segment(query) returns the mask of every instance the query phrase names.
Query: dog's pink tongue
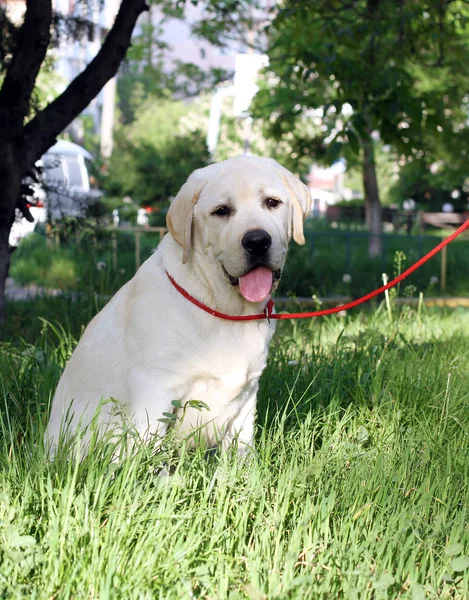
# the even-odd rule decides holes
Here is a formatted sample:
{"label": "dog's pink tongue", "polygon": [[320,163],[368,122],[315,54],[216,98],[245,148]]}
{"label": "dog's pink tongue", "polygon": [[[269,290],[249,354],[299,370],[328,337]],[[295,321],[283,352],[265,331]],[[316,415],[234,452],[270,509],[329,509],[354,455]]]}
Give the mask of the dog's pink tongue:
{"label": "dog's pink tongue", "polygon": [[273,278],[272,271],[266,267],[260,266],[239,278],[240,292],[245,299],[250,302],[260,302],[267,298],[270,293],[272,288]]}

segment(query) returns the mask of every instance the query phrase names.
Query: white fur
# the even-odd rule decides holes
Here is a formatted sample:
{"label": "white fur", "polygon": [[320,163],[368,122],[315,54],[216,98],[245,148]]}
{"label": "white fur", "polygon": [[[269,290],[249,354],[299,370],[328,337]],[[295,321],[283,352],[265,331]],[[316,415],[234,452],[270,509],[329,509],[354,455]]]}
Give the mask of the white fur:
{"label": "white fur", "polygon": [[[171,234],[166,235],[155,252],[91,322],[66,367],[55,394],[45,440],[56,447],[67,414],[69,434],[89,424],[103,400],[114,399],[144,438],[162,429],[161,419],[163,412],[173,412],[172,401],[179,400],[183,405],[190,400],[200,400],[208,404],[209,410],[186,409],[176,435],[183,436],[204,424],[202,431],[209,445],[222,441],[225,447],[236,436],[241,447],[252,445],[258,380],[265,366],[269,344],[275,329],[274,321],[230,322],[211,316],[189,302],[175,289],[167,277],[165,270],[193,296],[212,308],[230,314],[252,314],[262,312],[267,300],[260,303],[248,303],[229,282],[226,272],[235,277],[243,275],[247,268],[246,252],[241,245],[242,236],[249,230],[260,228],[269,232],[273,240],[269,266],[274,270],[283,268],[289,237],[301,238],[294,212],[300,205],[303,215],[309,210],[309,197],[298,180],[272,160],[242,156],[195,171],[171,205],[168,221]],[[97,418],[101,426],[118,426],[122,417],[113,413],[115,402],[104,402]],[[236,211],[230,218],[215,217],[212,213],[221,203],[229,203]],[[265,198],[272,196],[281,200],[282,205],[272,211],[265,206]],[[300,191],[292,197],[294,185]]]}

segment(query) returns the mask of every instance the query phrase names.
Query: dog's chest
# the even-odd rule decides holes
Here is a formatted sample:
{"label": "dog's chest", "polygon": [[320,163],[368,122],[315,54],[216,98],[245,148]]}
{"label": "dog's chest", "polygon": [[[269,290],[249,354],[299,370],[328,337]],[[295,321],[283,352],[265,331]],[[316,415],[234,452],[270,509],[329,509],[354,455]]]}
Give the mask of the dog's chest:
{"label": "dog's chest", "polygon": [[[227,420],[235,417],[242,409],[245,403],[255,395],[259,378],[266,364],[268,347],[272,334],[268,331],[257,328],[249,332],[245,329],[241,334],[232,331],[230,336],[222,335],[212,337],[210,344],[204,344],[201,339],[198,348],[192,347],[193,355],[186,354],[185,376],[175,392],[177,397],[186,408],[178,413],[188,425],[210,421]],[[200,400],[209,408],[200,410],[190,407],[190,400]]]}
{"label": "dog's chest", "polygon": [[186,387],[193,388],[202,386],[206,388],[208,393],[222,393],[228,398],[234,398],[250,383],[259,379],[266,362],[271,335],[257,328],[250,332],[243,330],[239,332],[234,328],[227,334],[218,332],[210,337],[210,343],[201,335],[198,346],[192,346],[192,353],[186,354],[188,378],[185,383]]}

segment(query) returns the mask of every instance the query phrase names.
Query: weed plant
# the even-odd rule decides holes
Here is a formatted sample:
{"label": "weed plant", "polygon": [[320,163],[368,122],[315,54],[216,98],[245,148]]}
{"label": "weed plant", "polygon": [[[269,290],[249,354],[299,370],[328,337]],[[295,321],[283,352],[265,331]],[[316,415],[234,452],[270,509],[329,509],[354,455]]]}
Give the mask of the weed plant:
{"label": "weed plant", "polygon": [[[0,598],[119,598],[292,599],[469,598],[469,391],[469,311],[431,312],[381,307],[369,314],[340,315],[306,322],[281,322],[261,383],[255,451],[242,461],[234,453],[215,455],[167,440],[163,446],[137,446],[133,454],[112,462],[116,449],[112,444],[98,443],[82,462],[62,452],[51,462],[45,454],[42,439],[51,397],[63,366],[74,348],[86,314],[97,309],[65,302],[59,316],[63,323],[39,321],[33,344],[17,333],[12,342],[0,345]],[[163,467],[173,473],[166,477],[158,475]],[[31,320],[37,320],[37,311],[29,310]]]}

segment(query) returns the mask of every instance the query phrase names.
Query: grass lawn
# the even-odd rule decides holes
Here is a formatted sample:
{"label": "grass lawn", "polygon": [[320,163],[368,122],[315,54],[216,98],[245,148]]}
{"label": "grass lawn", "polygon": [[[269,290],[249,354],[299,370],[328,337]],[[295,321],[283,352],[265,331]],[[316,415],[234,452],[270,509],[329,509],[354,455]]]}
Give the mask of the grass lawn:
{"label": "grass lawn", "polygon": [[[385,309],[294,324],[281,322],[260,389],[256,455],[247,463],[229,455],[205,457],[203,450],[184,450],[175,457],[170,442],[159,452],[147,445],[119,464],[109,462],[113,449],[99,444],[82,463],[60,456],[53,462],[46,461],[41,441],[51,394],[83,324],[95,307],[54,298],[43,310],[58,316],[63,327],[38,321],[42,304],[11,304],[11,324],[22,327],[25,339],[0,346],[0,598],[117,598],[292,599],[469,598],[469,311],[421,313],[405,309],[391,319]],[[155,475],[164,462],[173,464],[174,474],[166,478]]]}

